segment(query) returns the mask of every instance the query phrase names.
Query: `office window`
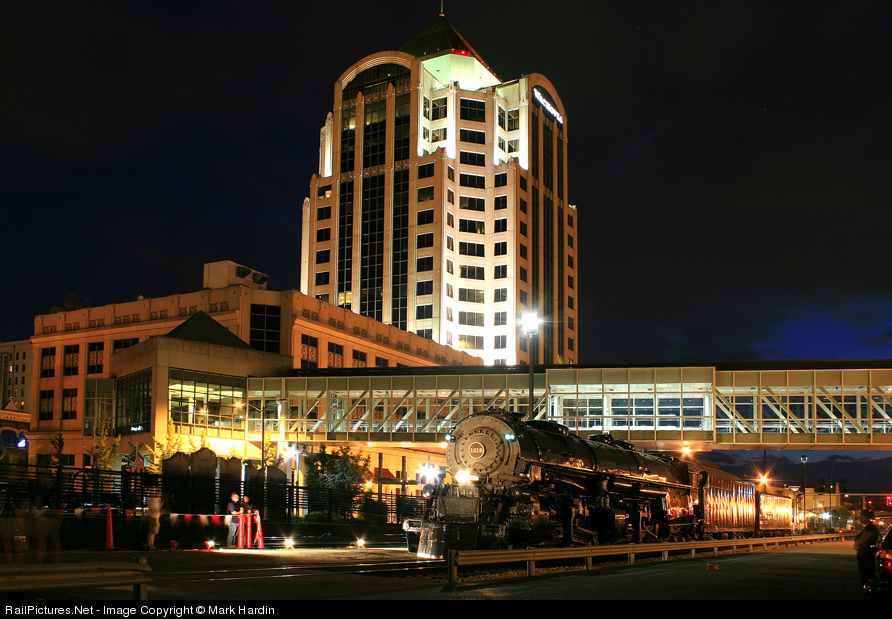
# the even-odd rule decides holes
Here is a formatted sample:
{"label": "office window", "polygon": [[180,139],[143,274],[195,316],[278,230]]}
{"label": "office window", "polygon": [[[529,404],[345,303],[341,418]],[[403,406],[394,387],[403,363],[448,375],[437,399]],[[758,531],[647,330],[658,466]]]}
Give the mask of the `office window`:
{"label": "office window", "polygon": [[63,376],[73,376],[78,374],[79,358],[79,344],[72,345],[66,345],[63,349]]}
{"label": "office window", "polygon": [[330,273],[327,271],[323,272],[317,272],[315,275],[315,286],[324,286],[330,284]]}
{"label": "office window", "polygon": [[447,97],[442,97],[432,101],[431,106],[431,120],[436,120],[446,118],[447,114]]}
{"label": "office window", "polygon": [[459,311],[459,324],[470,326],[485,326],[484,321],[484,314],[476,312]]}
{"label": "office window", "polygon": [[39,390],[38,407],[39,414],[38,418],[40,421],[53,420],[54,396],[54,390]]}
{"label": "office window", "polygon": [[281,310],[279,306],[252,304],[250,310],[250,345],[255,349],[266,352],[280,353]]}
{"label": "office window", "polygon": [[434,222],[434,209],[426,209],[428,210],[418,211],[417,216],[417,225],[421,225],[430,224]]}
{"label": "office window", "polygon": [[500,219],[496,219],[494,223],[494,231],[497,233],[502,232],[506,232],[508,228],[508,222],[507,218],[502,218]]}
{"label": "office window", "polygon": [[472,243],[459,241],[459,255],[485,257],[485,245],[481,243]]}
{"label": "office window", "polygon": [[419,165],[418,168],[418,179],[433,177],[435,173],[435,163],[427,163],[429,164]]}
{"label": "office window", "polygon": [[459,288],[459,301],[475,303],[484,303],[484,291],[476,289]]}
{"label": "office window", "polygon": [[496,243],[495,244],[494,255],[498,256],[503,255],[507,255],[508,251],[507,246],[507,241],[501,241]]}
{"label": "office window", "polygon": [[496,335],[494,339],[494,349],[503,349],[507,348],[507,335]]}
{"label": "office window", "polygon": [[474,175],[466,174],[460,174],[460,185],[466,187],[485,189],[485,176]]}
{"label": "office window", "polygon": [[477,122],[486,122],[486,102],[468,99],[460,99],[460,118],[463,120],[467,120]]}
{"label": "office window", "polygon": [[425,280],[416,282],[416,296],[432,295],[434,291],[434,284],[433,280]]}
{"label": "office window", "polygon": [[434,199],[434,189],[433,185],[428,187],[424,187],[418,188],[417,199],[418,202],[428,201]]}
{"label": "office window", "polygon": [[461,164],[479,166],[486,166],[486,158],[484,153],[480,153],[465,151],[461,151],[459,160]]}
{"label": "office window", "polygon": [[331,228],[320,228],[322,229],[317,229],[316,234],[316,242],[322,242],[329,241],[331,238]]}
{"label": "office window", "polygon": [[461,334],[459,336],[459,349],[467,349],[482,350],[484,347],[484,336],[465,335]]}
{"label": "office window", "polygon": [[459,200],[460,209],[479,211],[485,211],[485,199],[481,198],[464,196],[460,196],[460,202]]}
{"label": "office window", "polygon": [[507,325],[507,312],[505,311],[494,312],[494,326],[503,326]]}
{"label": "office window", "polygon": [[514,110],[508,110],[508,121],[507,130],[510,131],[519,130],[519,123],[520,113],[518,108]]}
{"label": "office window", "polygon": [[104,370],[104,342],[90,342],[88,346],[87,374],[91,374],[102,373]]}
{"label": "office window", "polygon": [[429,319],[433,317],[433,305],[429,304],[423,305],[416,305],[416,319]]}
{"label": "office window", "polygon": [[507,288],[499,288],[494,290],[494,302],[503,302],[507,301],[508,297],[508,293]]}
{"label": "office window", "polygon": [[470,143],[482,145],[486,143],[486,136],[485,132],[466,129],[460,129],[460,141]]}
{"label": "office window", "polygon": [[479,220],[459,219],[459,231],[468,233],[485,234],[485,222]]}
{"label": "office window", "polygon": [[55,377],[55,371],[56,351],[55,347],[41,348],[41,364],[40,377],[42,378]]}
{"label": "office window", "polygon": [[507,196],[496,196],[494,200],[494,209],[497,210],[507,209],[508,204],[507,203]]}
{"label": "office window", "polygon": [[71,419],[77,419],[77,411],[78,389],[74,388],[66,388],[62,390],[63,401],[62,412],[62,420]]}
{"label": "office window", "polygon": [[494,278],[497,279],[507,278],[508,274],[507,268],[508,269],[507,265],[504,264],[500,265],[496,265],[494,272]]}
{"label": "office window", "polygon": [[417,235],[417,248],[426,248],[434,246],[434,233],[432,232]]}
{"label": "office window", "polygon": [[485,267],[481,266],[460,265],[460,277],[468,279],[485,280]]}
{"label": "office window", "polygon": [[417,272],[433,271],[433,257],[421,257],[416,259],[417,269],[416,267]]}

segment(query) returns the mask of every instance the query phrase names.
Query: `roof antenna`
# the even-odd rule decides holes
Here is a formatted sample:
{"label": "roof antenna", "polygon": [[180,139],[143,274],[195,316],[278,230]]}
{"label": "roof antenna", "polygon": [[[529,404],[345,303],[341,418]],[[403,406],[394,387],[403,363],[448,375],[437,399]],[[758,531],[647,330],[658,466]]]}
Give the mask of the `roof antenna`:
{"label": "roof antenna", "polygon": [[440,16],[444,16],[444,0],[440,0],[440,6],[441,4],[440,11]]}

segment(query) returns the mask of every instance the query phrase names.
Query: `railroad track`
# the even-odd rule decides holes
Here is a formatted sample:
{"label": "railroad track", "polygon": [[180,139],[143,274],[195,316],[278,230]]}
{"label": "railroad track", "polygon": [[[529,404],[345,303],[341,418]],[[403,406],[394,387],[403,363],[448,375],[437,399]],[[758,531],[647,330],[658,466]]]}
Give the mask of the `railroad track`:
{"label": "railroad track", "polygon": [[445,569],[446,562],[442,560],[408,560],[406,561],[380,562],[365,562],[344,564],[336,563],[325,563],[275,566],[223,568],[168,572],[153,572],[153,584],[235,580],[265,580],[275,578],[296,578],[329,574],[365,574],[392,575],[411,575]]}

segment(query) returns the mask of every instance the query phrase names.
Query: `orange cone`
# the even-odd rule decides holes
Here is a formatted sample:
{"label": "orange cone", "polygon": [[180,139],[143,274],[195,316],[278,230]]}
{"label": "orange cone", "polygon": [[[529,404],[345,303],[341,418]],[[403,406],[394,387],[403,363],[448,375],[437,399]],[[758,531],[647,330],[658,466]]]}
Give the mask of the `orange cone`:
{"label": "orange cone", "polygon": [[263,539],[263,536],[259,511],[255,512],[256,530],[255,547],[262,549],[266,548],[265,547]]}
{"label": "orange cone", "polygon": [[110,505],[107,509],[107,520],[106,543],[106,550],[114,550],[113,537],[113,532],[112,519],[111,508]]}

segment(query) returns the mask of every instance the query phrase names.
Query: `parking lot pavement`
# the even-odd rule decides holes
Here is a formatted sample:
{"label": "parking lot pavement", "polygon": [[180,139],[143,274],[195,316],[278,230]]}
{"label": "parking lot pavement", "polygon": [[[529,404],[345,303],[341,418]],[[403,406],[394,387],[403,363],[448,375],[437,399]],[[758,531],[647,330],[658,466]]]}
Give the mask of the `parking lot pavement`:
{"label": "parking lot pavement", "polygon": [[[478,600],[598,599],[661,600],[775,600],[862,599],[852,544],[826,543],[800,547],[623,566],[545,575],[529,578],[505,578],[483,581],[466,579],[456,587],[447,587],[444,577],[389,577],[336,571],[336,566],[381,563],[412,560],[415,556],[402,549],[335,549],[248,551],[63,552],[62,561],[129,561],[145,558],[152,568],[153,581],[148,590],[149,600],[263,600],[272,604],[276,600]],[[88,591],[51,593],[41,599],[128,600],[128,588],[107,588]]]}

